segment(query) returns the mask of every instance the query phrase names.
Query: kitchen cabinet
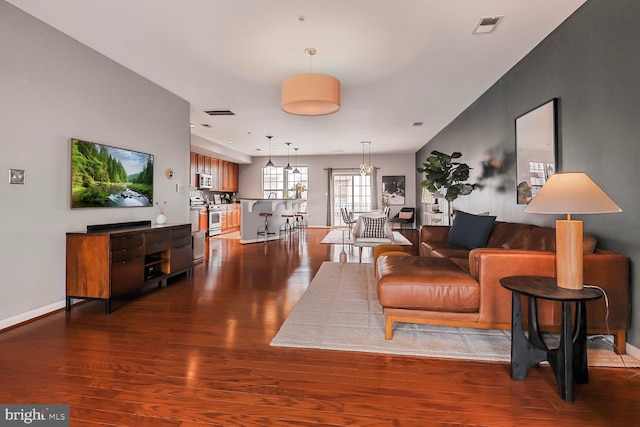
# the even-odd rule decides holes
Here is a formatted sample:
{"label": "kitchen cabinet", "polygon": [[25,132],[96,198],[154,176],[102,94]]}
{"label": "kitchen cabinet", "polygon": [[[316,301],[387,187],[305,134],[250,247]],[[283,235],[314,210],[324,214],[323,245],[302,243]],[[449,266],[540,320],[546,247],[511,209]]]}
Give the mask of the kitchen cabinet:
{"label": "kitchen cabinet", "polygon": [[220,212],[221,220],[221,232],[224,233],[228,232],[229,230],[228,215],[226,207],[222,207]]}
{"label": "kitchen cabinet", "polygon": [[238,177],[239,171],[239,165],[235,163],[231,163],[230,168],[229,191],[234,192],[234,193],[238,191],[238,185],[239,181]]}
{"label": "kitchen cabinet", "polygon": [[220,188],[219,165],[221,161],[221,160],[215,158],[211,158],[211,166],[212,184],[212,188],[216,189]]}
{"label": "kitchen cabinet", "polygon": [[221,176],[223,180],[221,188],[222,191],[237,192],[238,188],[238,173],[239,165],[235,163],[229,162],[225,162],[222,166],[223,171]]}
{"label": "kitchen cabinet", "polygon": [[97,299],[105,301],[107,314],[111,312],[111,299],[151,284],[166,284],[166,279],[177,274],[186,272],[190,275],[193,265],[191,243],[191,224],[169,225],[150,225],[150,221],[143,221],[138,224],[111,224],[98,227],[98,231],[72,232],[66,234],[66,311],[71,310],[71,299]]}
{"label": "kitchen cabinet", "polygon": [[198,184],[197,178],[198,170],[197,157],[198,157],[197,153],[191,152],[190,155],[190,179],[189,184],[190,188],[197,188]]}
{"label": "kitchen cabinet", "polygon": [[222,160],[222,165],[221,165],[219,189],[222,191],[228,191],[229,183],[229,162],[223,161]]}
{"label": "kitchen cabinet", "polygon": [[197,154],[197,167],[198,173],[207,174],[211,174],[211,157],[205,155],[199,154]]}
{"label": "kitchen cabinet", "polygon": [[232,222],[232,226],[235,230],[240,228],[241,218],[241,206],[236,204],[237,205],[233,205],[233,210],[232,208],[233,213],[232,215],[233,219]]}
{"label": "kitchen cabinet", "polygon": [[204,173],[204,158],[205,156],[200,154],[196,154],[197,173],[200,174]]}
{"label": "kitchen cabinet", "polygon": [[197,188],[197,175],[202,173],[212,175],[212,186],[211,191],[238,192],[238,185],[239,165],[235,163],[191,152],[191,173],[190,184],[193,188]]}
{"label": "kitchen cabinet", "polygon": [[221,191],[236,192],[238,188],[238,178],[237,169],[238,165],[234,163],[225,161],[221,161],[220,167],[220,185],[219,187]]}
{"label": "kitchen cabinet", "polygon": [[199,230],[197,231],[201,231],[207,233],[208,231],[208,209],[204,208],[200,210],[199,215]]}
{"label": "kitchen cabinet", "polygon": [[221,229],[222,233],[228,233],[233,231],[237,231],[240,229],[241,211],[241,206],[237,204],[231,204],[227,205],[222,205],[221,212]]}

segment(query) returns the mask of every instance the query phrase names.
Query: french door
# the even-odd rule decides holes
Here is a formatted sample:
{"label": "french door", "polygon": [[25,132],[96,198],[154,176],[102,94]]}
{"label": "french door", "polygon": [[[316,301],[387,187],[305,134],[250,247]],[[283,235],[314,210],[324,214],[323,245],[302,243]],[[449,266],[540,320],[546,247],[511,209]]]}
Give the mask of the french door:
{"label": "french door", "polygon": [[345,208],[356,217],[363,212],[368,212],[375,209],[375,172],[362,176],[358,170],[330,170],[330,185],[329,206],[330,226],[345,226],[341,213],[341,209]]}

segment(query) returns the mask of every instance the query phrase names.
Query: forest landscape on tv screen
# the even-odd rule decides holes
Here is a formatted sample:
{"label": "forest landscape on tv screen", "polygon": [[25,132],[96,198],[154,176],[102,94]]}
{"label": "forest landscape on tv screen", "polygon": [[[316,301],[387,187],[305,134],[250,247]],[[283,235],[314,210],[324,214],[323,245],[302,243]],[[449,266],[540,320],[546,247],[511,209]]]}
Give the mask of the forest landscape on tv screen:
{"label": "forest landscape on tv screen", "polygon": [[153,205],[153,155],[149,154],[71,138],[71,208],[113,207],[147,207]]}

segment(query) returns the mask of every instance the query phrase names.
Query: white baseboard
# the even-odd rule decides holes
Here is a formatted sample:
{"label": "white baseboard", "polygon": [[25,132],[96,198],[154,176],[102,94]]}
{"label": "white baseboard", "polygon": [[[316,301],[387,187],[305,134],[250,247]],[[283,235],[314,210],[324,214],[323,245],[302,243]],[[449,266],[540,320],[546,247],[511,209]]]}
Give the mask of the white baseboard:
{"label": "white baseboard", "polygon": [[626,352],[630,355],[640,360],[640,348],[638,348],[628,343],[626,343]]}
{"label": "white baseboard", "polygon": [[31,311],[19,314],[19,315],[2,320],[0,320],[0,331],[5,329],[36,318],[53,312],[62,308],[65,308],[66,304],[64,300],[59,302],[48,305]]}

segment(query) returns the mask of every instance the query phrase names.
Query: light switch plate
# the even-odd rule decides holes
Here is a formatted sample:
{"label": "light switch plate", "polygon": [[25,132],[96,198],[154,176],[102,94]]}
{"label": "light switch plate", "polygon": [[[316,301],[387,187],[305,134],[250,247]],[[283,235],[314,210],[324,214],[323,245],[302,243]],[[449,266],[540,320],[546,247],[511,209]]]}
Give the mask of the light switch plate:
{"label": "light switch plate", "polygon": [[25,170],[15,169],[10,169],[10,184],[25,184]]}

